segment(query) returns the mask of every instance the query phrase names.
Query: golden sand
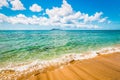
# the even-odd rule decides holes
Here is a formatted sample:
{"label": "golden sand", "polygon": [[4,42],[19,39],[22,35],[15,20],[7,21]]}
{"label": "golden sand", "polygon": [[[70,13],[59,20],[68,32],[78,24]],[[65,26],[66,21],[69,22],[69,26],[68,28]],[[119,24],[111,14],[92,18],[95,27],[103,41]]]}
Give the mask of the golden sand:
{"label": "golden sand", "polygon": [[[40,72],[40,70],[36,70],[31,72],[29,71],[27,72],[25,71],[21,73],[20,72],[16,72],[12,70],[4,70],[0,72],[0,80],[120,80],[120,53],[119,52],[110,54],[99,55],[94,58],[82,60],[71,61],[71,62],[65,65],[57,66],[59,67],[54,66],[50,66],[46,68],[43,72]],[[19,76],[15,74],[20,74]]]}

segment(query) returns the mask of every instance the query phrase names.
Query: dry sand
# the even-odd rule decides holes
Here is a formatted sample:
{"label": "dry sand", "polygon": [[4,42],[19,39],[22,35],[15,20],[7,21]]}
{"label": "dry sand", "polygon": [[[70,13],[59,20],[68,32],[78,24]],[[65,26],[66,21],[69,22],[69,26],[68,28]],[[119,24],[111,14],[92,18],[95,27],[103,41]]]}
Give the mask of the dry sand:
{"label": "dry sand", "polygon": [[[69,63],[65,65],[63,65],[59,67],[51,66],[47,68],[46,69],[45,71],[41,72],[38,70],[32,72],[26,73],[25,71],[21,73],[19,72],[17,72],[10,70],[1,71],[0,74],[0,80],[120,80],[120,54],[119,52],[117,53],[108,54],[100,55],[96,56],[95,58],[82,60],[72,61]],[[17,76],[19,75],[16,75],[16,73],[21,75]]]}

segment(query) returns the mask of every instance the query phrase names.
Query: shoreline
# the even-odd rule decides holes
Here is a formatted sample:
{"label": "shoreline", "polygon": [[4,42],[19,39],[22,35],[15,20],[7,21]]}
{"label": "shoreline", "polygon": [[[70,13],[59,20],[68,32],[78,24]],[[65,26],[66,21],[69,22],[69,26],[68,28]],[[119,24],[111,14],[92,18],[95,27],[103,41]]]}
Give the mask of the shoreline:
{"label": "shoreline", "polygon": [[[11,69],[9,66],[9,68],[5,68],[0,70],[0,80],[3,79],[8,80],[6,79],[13,80],[11,79],[15,80],[13,79],[22,80],[18,78],[21,78],[21,75],[24,79],[28,76],[32,75],[41,74],[53,71],[56,71],[58,69],[65,69],[63,68],[67,69],[66,66],[68,66],[80,61],[81,63],[81,61],[85,62],[83,61],[88,61],[89,63],[89,60],[98,58],[100,56],[105,56],[110,55],[114,56],[114,54],[118,54],[119,57],[120,55],[120,47],[118,46],[119,47],[109,48],[105,48],[98,51],[93,51],[89,53],[83,54],[68,54],[63,56],[63,57],[47,61],[41,61],[37,60],[31,63],[27,64],[22,64],[18,66],[14,66],[14,68],[12,65]],[[46,79],[41,79],[44,80]],[[24,76],[26,75],[26,77]],[[32,80],[31,78],[30,80]]]}

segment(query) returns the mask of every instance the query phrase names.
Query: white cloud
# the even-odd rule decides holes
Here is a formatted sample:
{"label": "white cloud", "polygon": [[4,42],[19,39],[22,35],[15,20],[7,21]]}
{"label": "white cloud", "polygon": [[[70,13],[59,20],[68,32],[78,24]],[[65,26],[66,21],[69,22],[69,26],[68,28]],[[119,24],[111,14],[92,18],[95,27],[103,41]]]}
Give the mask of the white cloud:
{"label": "white cloud", "polygon": [[25,8],[23,4],[22,4],[20,0],[10,0],[10,2],[12,6],[12,8],[10,9],[15,10],[25,10]]}
{"label": "white cloud", "polygon": [[[14,16],[9,16],[9,17],[3,14],[0,14],[0,22],[6,22],[14,24],[35,24],[43,26],[53,26],[68,27],[86,28],[98,28],[100,27],[96,24],[102,23],[107,21],[107,17],[102,17],[103,13],[104,12],[97,12],[94,14],[89,16],[88,14],[83,13],[79,12],[81,11],[75,12],[73,9],[66,1],[67,0],[63,0],[63,5],[62,3],[61,7],[54,7],[51,9],[46,9],[46,10],[45,14],[49,17],[44,16],[38,17],[34,15],[32,17],[28,17],[22,14],[21,14]],[[36,11],[35,9],[34,11]],[[32,6],[31,7],[32,9]]]}
{"label": "white cloud", "polygon": [[3,14],[0,13],[0,22],[7,22],[7,18],[9,18]]}
{"label": "white cloud", "polygon": [[3,6],[8,7],[9,5],[8,3],[7,0],[0,0],[0,10]]}
{"label": "white cloud", "polygon": [[107,18],[108,17],[102,18],[101,17],[103,14],[103,12],[96,12],[94,15],[90,16],[88,14],[84,14],[83,16],[84,20],[85,23],[90,22],[96,21],[101,22],[105,22]]}
{"label": "white cloud", "polygon": [[42,11],[41,5],[40,7],[38,4],[33,4],[32,7],[31,5],[29,9],[33,12],[38,12]]}
{"label": "white cloud", "polygon": [[98,21],[101,23],[106,21],[107,19],[107,17],[103,18]]}
{"label": "white cloud", "polygon": [[53,7],[53,9],[46,9],[46,13],[50,18],[55,17],[63,17],[73,13],[73,11],[71,5],[70,5],[64,0],[63,1],[63,3],[60,8],[58,7]]}

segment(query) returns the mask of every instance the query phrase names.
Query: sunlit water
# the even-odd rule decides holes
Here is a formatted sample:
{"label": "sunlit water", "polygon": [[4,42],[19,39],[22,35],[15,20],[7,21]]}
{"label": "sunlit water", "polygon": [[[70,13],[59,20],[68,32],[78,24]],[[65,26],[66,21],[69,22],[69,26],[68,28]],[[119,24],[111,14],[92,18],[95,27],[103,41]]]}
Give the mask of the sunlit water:
{"label": "sunlit water", "polygon": [[82,53],[90,51],[99,49],[105,47],[112,46],[120,44],[120,32],[119,30],[103,31],[98,31],[76,30],[63,31],[57,30],[50,31],[44,30],[40,30],[42,31],[0,31],[0,64],[6,63],[9,62],[17,62],[28,61],[32,60],[41,59],[42,60],[55,58],[60,56],[64,54],[77,53]]}

